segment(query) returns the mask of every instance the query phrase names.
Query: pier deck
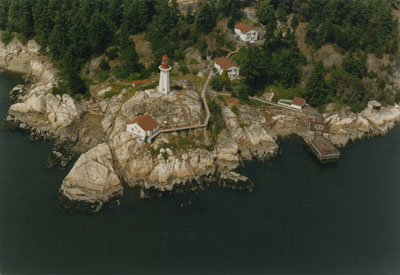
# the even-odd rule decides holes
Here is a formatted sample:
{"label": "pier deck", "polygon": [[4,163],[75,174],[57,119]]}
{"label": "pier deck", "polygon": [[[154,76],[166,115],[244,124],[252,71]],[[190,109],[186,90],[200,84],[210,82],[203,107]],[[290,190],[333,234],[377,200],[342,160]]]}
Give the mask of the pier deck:
{"label": "pier deck", "polygon": [[340,153],[332,143],[321,135],[317,133],[315,133],[315,137],[313,141],[311,141],[311,148],[314,153],[321,162],[333,162],[338,161],[339,157],[340,157]]}
{"label": "pier deck", "polygon": [[310,131],[314,131],[314,138],[311,142],[310,146],[313,152],[321,162],[335,162],[339,160],[340,156],[340,151],[336,149],[336,147],[327,139],[323,135],[323,133],[328,133],[329,125],[323,122],[323,118],[321,114],[317,113],[315,122],[310,122]]}

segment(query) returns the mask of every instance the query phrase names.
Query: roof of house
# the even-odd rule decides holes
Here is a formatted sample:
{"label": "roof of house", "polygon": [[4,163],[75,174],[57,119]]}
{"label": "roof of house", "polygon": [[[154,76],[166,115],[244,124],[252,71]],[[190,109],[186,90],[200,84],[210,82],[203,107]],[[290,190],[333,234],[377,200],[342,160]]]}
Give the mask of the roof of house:
{"label": "roof of house", "polygon": [[235,28],[240,30],[242,33],[246,33],[250,31],[255,31],[257,30],[253,27],[243,22],[242,22],[235,24]]}
{"label": "roof of house", "polygon": [[297,105],[302,107],[303,106],[306,104],[306,100],[302,98],[296,97],[295,96],[292,102],[292,104]]}
{"label": "roof of house", "polygon": [[141,115],[143,116],[139,116],[132,121],[131,121],[126,124],[133,124],[137,123],[142,129],[146,131],[150,131],[154,130],[157,126],[159,126],[158,122],[148,115]]}
{"label": "roof of house", "polygon": [[136,86],[142,84],[149,84],[152,82],[149,80],[134,80],[133,82],[133,86]]}
{"label": "roof of house", "polygon": [[225,57],[220,57],[216,59],[215,62],[217,64],[223,69],[228,69],[233,66],[238,67],[238,64],[235,62],[230,60]]}

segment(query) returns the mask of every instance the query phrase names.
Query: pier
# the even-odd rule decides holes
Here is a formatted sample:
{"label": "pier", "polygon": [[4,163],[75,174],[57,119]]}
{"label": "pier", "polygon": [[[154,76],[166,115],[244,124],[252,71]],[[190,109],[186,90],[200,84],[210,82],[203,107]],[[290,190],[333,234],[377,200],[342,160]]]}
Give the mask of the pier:
{"label": "pier", "polygon": [[323,122],[323,118],[321,114],[317,113],[315,122],[310,122],[310,131],[314,131],[314,139],[310,142],[310,147],[312,151],[320,161],[324,163],[329,162],[335,162],[339,160],[340,156],[340,151],[327,139],[323,135],[324,133],[328,133],[329,125]]}

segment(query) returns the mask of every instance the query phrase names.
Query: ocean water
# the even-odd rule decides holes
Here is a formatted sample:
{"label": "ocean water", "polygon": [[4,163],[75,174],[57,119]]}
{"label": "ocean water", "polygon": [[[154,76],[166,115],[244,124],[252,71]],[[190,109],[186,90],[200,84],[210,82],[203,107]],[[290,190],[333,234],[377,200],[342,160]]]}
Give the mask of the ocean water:
{"label": "ocean water", "polygon": [[[223,190],[214,185],[203,191],[180,196],[141,200],[136,189],[126,188],[119,209],[108,209],[96,214],[67,212],[57,206],[58,188],[69,169],[45,169],[45,161],[52,144],[46,142],[30,143],[25,135],[0,130],[0,274],[7,274],[237,274],[273,273],[289,274],[400,274],[400,127],[396,127],[386,136],[359,141],[344,148],[339,163],[332,165],[320,165],[299,137],[291,137],[282,142],[279,156],[267,162],[247,162],[240,172],[250,177],[255,182],[255,190],[251,193]],[[4,119],[9,106],[8,91],[22,81],[20,76],[0,73],[0,118]]]}

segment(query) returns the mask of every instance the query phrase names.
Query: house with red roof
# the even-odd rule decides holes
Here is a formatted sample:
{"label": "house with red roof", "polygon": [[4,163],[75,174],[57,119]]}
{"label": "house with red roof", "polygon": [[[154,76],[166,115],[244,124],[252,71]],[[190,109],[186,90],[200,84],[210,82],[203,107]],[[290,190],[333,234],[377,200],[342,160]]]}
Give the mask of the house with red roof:
{"label": "house with red roof", "polygon": [[232,79],[238,78],[240,70],[238,64],[235,62],[225,57],[220,57],[216,59],[214,65],[217,70],[218,75],[219,74],[222,74],[223,71],[226,70],[229,78]]}
{"label": "house with red roof", "polygon": [[147,115],[141,115],[136,118],[132,121],[128,122],[126,126],[126,130],[130,133],[134,134],[140,138],[140,140],[144,141],[147,137],[152,135],[159,130],[160,126],[158,122],[154,120],[151,116]]}
{"label": "house with red roof", "polygon": [[258,31],[253,27],[243,22],[239,22],[241,23],[237,23],[234,27],[234,31],[237,36],[243,41],[247,42],[248,41],[254,41],[258,40]]}

